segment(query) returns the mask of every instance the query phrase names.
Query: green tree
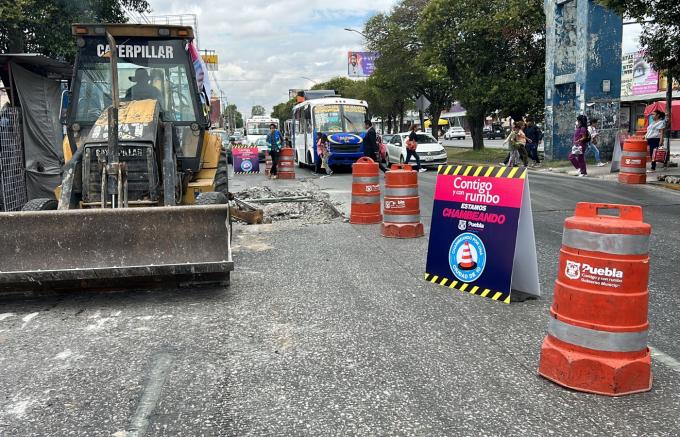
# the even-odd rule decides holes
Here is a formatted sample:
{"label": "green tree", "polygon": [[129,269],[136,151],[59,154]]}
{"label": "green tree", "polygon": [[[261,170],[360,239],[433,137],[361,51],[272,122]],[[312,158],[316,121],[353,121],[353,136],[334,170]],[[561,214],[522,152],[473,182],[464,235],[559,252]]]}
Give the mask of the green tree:
{"label": "green tree", "polygon": [[423,12],[418,27],[426,51],[432,56],[437,57],[446,68],[454,89],[454,96],[466,109],[471,128],[474,149],[483,150],[483,127],[486,115],[496,110],[518,117],[543,106],[545,45],[545,19],[542,0],[508,0],[501,2],[497,0],[484,1],[474,0],[431,0]]}
{"label": "green tree", "polygon": [[128,21],[124,11],[149,12],[149,3],[145,0],[16,0],[0,2],[0,53],[16,53],[33,52],[68,61],[73,61],[75,54],[75,46],[71,33],[71,24],[81,22],[100,22],[115,23]]}
{"label": "green tree", "polygon": [[264,107],[260,105],[256,105],[251,108],[251,116],[264,116],[266,113],[266,111]]}
{"label": "green tree", "polygon": [[243,127],[244,125],[243,117],[241,112],[239,112],[237,106],[234,104],[228,104],[224,109],[223,114],[222,114],[225,120],[227,125],[232,128],[236,128],[238,129]]}
{"label": "green tree", "polygon": [[284,126],[285,121],[292,118],[292,112],[293,108],[296,104],[296,99],[291,99],[286,102],[280,103],[274,106],[271,115],[271,117],[279,120],[279,126]]}
{"label": "green tree", "polygon": [[[392,95],[400,116],[400,124],[403,125],[403,112],[407,106],[411,106],[416,96],[425,96],[431,103],[429,110],[432,120],[438,120],[442,111],[448,109],[453,102],[453,86],[446,73],[446,69],[440,62],[438,58],[423,50],[423,46],[414,17],[418,17],[428,4],[428,0],[403,0],[388,14],[377,14],[366,23],[366,30],[369,48],[380,53],[380,57],[376,63],[376,75],[378,86],[383,88]],[[433,136],[438,137],[438,129],[433,128]],[[380,29],[371,33],[371,29]]]}
{"label": "green tree", "polygon": [[340,95],[347,98],[365,100],[366,94],[366,86],[364,81],[358,80],[353,80],[346,77],[339,76],[331,79],[325,82],[315,84],[312,88],[312,90],[333,90]]}

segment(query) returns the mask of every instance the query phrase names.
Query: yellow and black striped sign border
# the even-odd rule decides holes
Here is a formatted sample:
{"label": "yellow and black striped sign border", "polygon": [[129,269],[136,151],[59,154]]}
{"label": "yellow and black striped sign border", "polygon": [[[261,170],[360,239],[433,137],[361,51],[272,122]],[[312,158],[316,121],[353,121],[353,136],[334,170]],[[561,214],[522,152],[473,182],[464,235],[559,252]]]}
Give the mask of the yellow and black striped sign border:
{"label": "yellow and black striped sign border", "polygon": [[427,273],[425,275],[425,280],[431,283],[468,293],[473,295],[477,295],[483,297],[508,304],[510,304],[510,294],[481,288],[478,286],[472,286],[471,284]]}
{"label": "yellow and black striped sign border", "polygon": [[511,167],[481,166],[459,165],[440,165],[438,168],[438,174],[443,175],[469,176],[474,177],[514,178],[519,179],[526,179],[527,169],[520,169],[520,167]]}
{"label": "yellow and black striped sign border", "polygon": [[251,175],[260,174],[260,172],[259,171],[245,172],[236,172],[236,171],[232,174],[237,175]]}
{"label": "yellow and black striped sign border", "polygon": [[230,147],[233,149],[243,149],[258,148],[258,146],[254,145],[253,145],[235,144]]}

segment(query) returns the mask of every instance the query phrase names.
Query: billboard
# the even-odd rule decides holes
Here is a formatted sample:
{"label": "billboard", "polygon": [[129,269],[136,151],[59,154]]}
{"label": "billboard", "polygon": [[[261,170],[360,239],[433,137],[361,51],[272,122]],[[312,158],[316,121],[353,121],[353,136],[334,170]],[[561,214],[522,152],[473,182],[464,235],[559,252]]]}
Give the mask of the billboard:
{"label": "billboard", "polygon": [[642,51],[635,54],[632,74],[633,78],[632,87],[632,91],[633,95],[637,95],[652,94],[658,91],[659,74],[652,67],[647,61]]}
{"label": "billboard", "polygon": [[379,53],[375,52],[358,52],[350,51],[348,54],[348,77],[367,77],[373,74],[375,67],[375,60],[379,57]]}

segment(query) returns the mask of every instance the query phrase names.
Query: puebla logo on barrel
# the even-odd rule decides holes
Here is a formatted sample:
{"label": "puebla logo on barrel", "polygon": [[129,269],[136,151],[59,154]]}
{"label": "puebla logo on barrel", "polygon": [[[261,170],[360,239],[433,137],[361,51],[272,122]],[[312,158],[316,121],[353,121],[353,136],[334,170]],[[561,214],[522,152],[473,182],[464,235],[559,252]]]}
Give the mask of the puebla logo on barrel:
{"label": "puebla logo on barrel", "polygon": [[485,247],[481,239],[476,235],[472,233],[463,233],[454,240],[449,251],[449,261],[450,269],[457,279],[466,282],[475,282],[482,274],[486,264],[487,255]]}

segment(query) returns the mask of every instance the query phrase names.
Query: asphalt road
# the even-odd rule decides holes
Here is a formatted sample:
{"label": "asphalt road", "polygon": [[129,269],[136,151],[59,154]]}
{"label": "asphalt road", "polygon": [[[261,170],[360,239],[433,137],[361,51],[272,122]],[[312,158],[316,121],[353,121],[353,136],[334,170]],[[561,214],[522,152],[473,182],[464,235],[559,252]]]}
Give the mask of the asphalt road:
{"label": "asphalt road", "polygon": [[[576,436],[676,436],[680,425],[680,369],[673,366],[680,358],[676,248],[680,247],[680,194],[651,187],[632,187],[595,179],[581,179],[532,172],[529,178],[543,298],[505,305],[432,285],[422,281],[428,239],[396,240],[380,238],[378,226],[354,226],[339,220],[314,226],[293,220],[272,225],[237,227],[234,258],[237,266],[229,289],[132,291],[102,294],[77,293],[45,298],[14,298],[0,303],[0,435],[80,435],[84,436],[173,435],[323,435]],[[650,292],[650,343],[658,353],[653,362],[654,384],[651,392],[616,399],[568,391],[539,377],[536,372],[540,345],[545,334],[563,222],[578,201],[633,203],[645,206],[645,219],[653,226]],[[316,188],[328,192],[341,210],[348,210],[350,175],[346,173],[322,179],[299,170],[301,181],[266,181],[271,186]],[[419,175],[423,221],[428,226],[436,175],[430,172]],[[263,183],[257,176],[238,179],[241,187]]]}

